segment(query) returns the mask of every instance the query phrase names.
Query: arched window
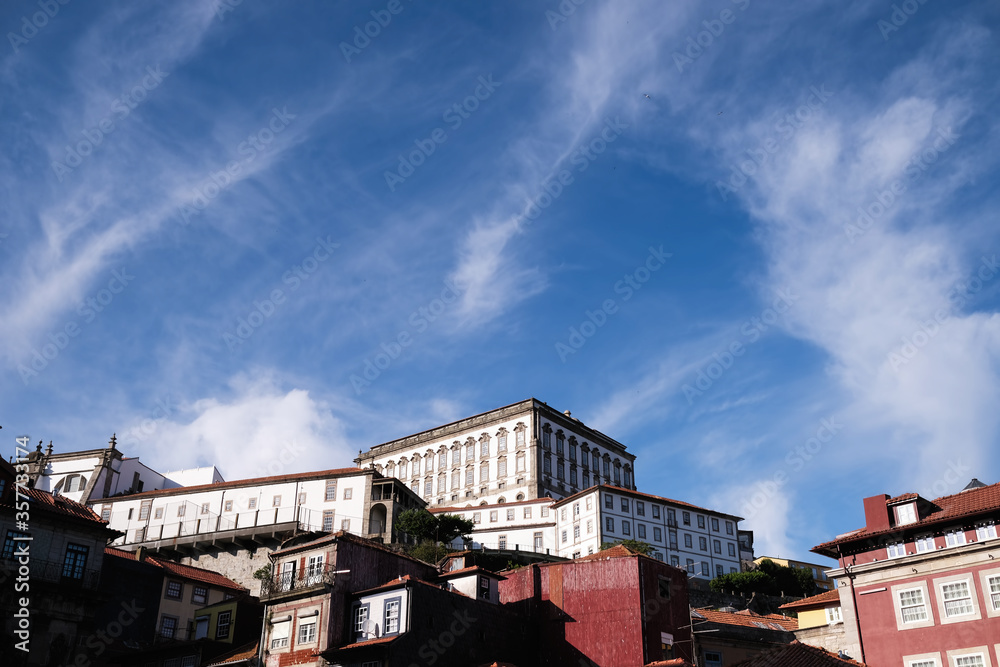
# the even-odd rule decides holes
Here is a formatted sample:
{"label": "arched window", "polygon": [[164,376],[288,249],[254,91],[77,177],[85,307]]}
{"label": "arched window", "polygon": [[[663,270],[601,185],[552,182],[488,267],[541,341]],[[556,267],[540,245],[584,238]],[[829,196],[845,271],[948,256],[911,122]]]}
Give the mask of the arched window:
{"label": "arched window", "polygon": [[518,493],[516,496],[516,501],[523,501],[525,497],[523,493]]}
{"label": "arched window", "polygon": [[480,456],[483,458],[488,458],[490,455],[490,437],[487,433],[483,433],[480,438],[480,447],[481,451]]}
{"label": "arched window", "polygon": [[506,501],[504,497],[500,497],[497,501],[498,504],[505,504]]}
{"label": "arched window", "polygon": [[506,452],[507,448],[507,431],[505,428],[501,428],[498,432],[497,437],[497,442],[498,444],[497,449],[498,453],[502,453]]}
{"label": "arched window", "polygon": [[460,465],[461,461],[461,456],[462,452],[461,443],[457,441],[455,441],[452,446],[452,465],[455,466]]}
{"label": "arched window", "polygon": [[620,461],[616,459],[614,462],[614,482],[617,486],[621,484],[621,465]]}
{"label": "arched window", "polygon": [[77,474],[71,474],[64,478],[56,485],[55,490],[56,492],[71,493],[81,491],[86,487],[87,479],[81,475]]}
{"label": "arched window", "polygon": [[520,449],[526,447],[526,427],[523,422],[519,422],[514,429],[515,435],[516,448]]}
{"label": "arched window", "polygon": [[545,424],[542,429],[542,445],[543,449],[548,450],[551,448],[551,428],[549,424]]}
{"label": "arched window", "polygon": [[559,457],[564,455],[565,436],[563,432],[564,431],[560,430],[556,432],[556,453]]}

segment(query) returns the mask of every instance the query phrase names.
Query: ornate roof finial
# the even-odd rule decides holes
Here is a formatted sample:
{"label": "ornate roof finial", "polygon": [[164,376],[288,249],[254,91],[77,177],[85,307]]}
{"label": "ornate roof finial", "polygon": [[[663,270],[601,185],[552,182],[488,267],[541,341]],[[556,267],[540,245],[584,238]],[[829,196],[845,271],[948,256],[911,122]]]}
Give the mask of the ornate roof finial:
{"label": "ornate roof finial", "polygon": [[113,434],[109,442],[110,449],[115,449],[116,447],[116,434],[113,433]]}
{"label": "ornate roof finial", "polygon": [[50,441],[46,449],[46,454],[47,456],[51,456],[53,451],[53,444],[51,440]]}
{"label": "ornate roof finial", "polygon": [[36,451],[40,453],[42,450],[42,445],[43,441],[41,440],[40,439],[36,448]]}

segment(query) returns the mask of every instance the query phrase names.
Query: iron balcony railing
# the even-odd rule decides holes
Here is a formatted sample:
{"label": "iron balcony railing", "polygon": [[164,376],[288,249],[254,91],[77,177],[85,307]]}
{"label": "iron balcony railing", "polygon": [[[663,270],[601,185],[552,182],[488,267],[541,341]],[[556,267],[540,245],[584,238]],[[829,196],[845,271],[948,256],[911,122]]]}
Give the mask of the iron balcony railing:
{"label": "iron balcony railing", "polygon": [[321,566],[308,567],[303,570],[280,572],[268,579],[262,580],[260,596],[263,599],[325,586],[334,583],[335,571],[331,565],[325,564]]}

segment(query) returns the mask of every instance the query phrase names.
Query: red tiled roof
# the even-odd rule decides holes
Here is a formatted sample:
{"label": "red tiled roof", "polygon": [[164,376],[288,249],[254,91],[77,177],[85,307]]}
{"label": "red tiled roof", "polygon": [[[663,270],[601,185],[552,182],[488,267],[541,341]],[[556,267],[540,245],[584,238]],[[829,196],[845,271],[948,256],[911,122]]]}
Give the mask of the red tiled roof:
{"label": "red tiled roof", "polygon": [[215,667],[232,664],[253,659],[258,654],[259,646],[259,641],[255,641],[238,648],[228,653],[218,656],[211,662],[205,663],[206,667]]}
{"label": "red tiled roof", "polygon": [[[222,575],[206,569],[178,563],[152,555],[147,553],[142,562],[162,569],[172,576],[185,578],[190,580],[199,581],[214,586],[242,592],[249,592],[244,587]],[[136,552],[131,552],[111,547],[105,547],[105,554],[136,561]]]}
{"label": "red tiled roof", "polygon": [[[48,492],[34,488],[19,487],[18,491],[22,497],[27,496],[32,505],[32,511],[37,509],[78,519],[87,520],[106,527],[107,523],[89,507],[61,495],[55,496]],[[16,496],[12,495],[6,506],[15,507]]]}
{"label": "red tiled roof", "polygon": [[649,663],[644,667],[695,667],[692,663],[682,658],[676,658],[669,660],[665,660]]}
{"label": "red tiled roof", "polygon": [[[816,553],[836,557],[836,546],[896,532],[900,530],[912,531],[972,517],[982,514],[1000,512],[1000,483],[992,485],[970,489],[959,493],[935,499],[930,503],[937,508],[932,509],[931,513],[916,522],[879,531],[868,531],[866,527],[847,533],[842,537],[819,545],[810,550]],[[891,498],[887,503],[892,502]]]}
{"label": "red tiled roof", "polygon": [[709,514],[731,518],[740,521],[744,519],[738,516],[701,507],[686,502],[633,490],[613,485],[602,484],[597,486],[590,487],[559,500],[554,503],[554,506],[558,506],[592,491],[606,489],[612,491],[624,493],[636,497],[667,504],[672,504],[689,508]]}
{"label": "red tiled roof", "polygon": [[154,490],[122,496],[92,500],[89,504],[103,504],[140,498],[167,496],[211,490],[235,488],[313,479],[319,479],[338,476],[373,473],[372,469],[350,468],[317,471],[238,480],[191,486],[185,486],[167,489]]}
{"label": "red tiled roof", "polygon": [[760,615],[748,610],[737,612],[728,612],[709,609],[696,609],[691,612],[695,619],[694,622],[697,626],[699,614],[706,621],[721,624],[770,630],[777,632],[778,628],[773,627],[769,624],[777,624],[784,631],[790,632],[798,629],[798,620],[774,614]]}
{"label": "red tiled roof", "polygon": [[781,605],[779,609],[797,609],[826,606],[833,602],[840,603],[840,595],[838,589],[832,589],[819,594]]}
{"label": "red tiled roof", "polygon": [[912,493],[906,493],[887,500],[887,504],[892,504],[908,500],[914,500],[919,498],[919,494],[910,492]]}
{"label": "red tiled roof", "polygon": [[789,644],[765,651],[742,662],[736,663],[733,667],[864,667],[863,663],[848,659],[841,658],[823,649],[794,641]]}
{"label": "red tiled roof", "polygon": [[624,558],[637,556],[642,554],[633,551],[623,545],[619,544],[605,550],[601,550],[589,555],[574,560],[577,561],[589,561],[604,560],[614,558]]}

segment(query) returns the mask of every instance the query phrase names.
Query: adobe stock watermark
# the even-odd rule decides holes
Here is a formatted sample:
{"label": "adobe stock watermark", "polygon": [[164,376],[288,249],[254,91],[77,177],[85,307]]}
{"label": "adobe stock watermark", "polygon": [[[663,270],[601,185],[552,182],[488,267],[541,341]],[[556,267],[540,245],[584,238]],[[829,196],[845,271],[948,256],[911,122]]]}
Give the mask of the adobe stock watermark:
{"label": "adobe stock watermark", "polygon": [[[844,425],[838,422],[835,416],[822,419],[814,435],[801,444],[789,450],[784,458],[785,466],[795,472],[800,472],[806,465],[810,461],[820,454],[825,445],[829,444],[840,431],[844,429]],[[775,497],[780,490],[790,479],[789,473],[783,468],[776,471],[770,479],[761,482],[757,482],[755,491],[745,500],[741,509],[741,513],[747,521],[752,518]]]}
{"label": "adobe stock watermark", "polygon": [[746,149],[747,158],[733,164],[730,169],[730,177],[726,182],[716,181],[716,187],[723,201],[727,201],[730,194],[736,194],[750,179],[754,178],[771,156],[776,154],[793,136],[813,118],[814,113],[819,111],[833,93],[826,90],[825,84],[821,84],[819,88],[812,86],[805,102],[792,111],[788,112],[774,124],[774,129],[779,135],[767,137],[757,147]]}
{"label": "adobe stock watermark", "polygon": [[61,7],[67,5],[72,0],[39,0],[36,5],[42,10],[31,14],[30,19],[28,15],[21,16],[20,33],[8,32],[7,37],[15,54],[18,53],[20,47],[25,45],[47,26],[52,19],[60,12]]}
{"label": "adobe stock watermark", "polygon": [[[866,206],[857,208],[859,216],[854,224],[844,224],[844,230],[848,240],[852,244],[861,237],[896,204],[908,188],[907,180],[897,179],[884,189],[877,193],[872,201]],[[932,145],[913,154],[904,166],[903,173],[910,182],[916,181],[937,161],[938,157],[955,144],[959,137],[950,128],[938,129]]]}
{"label": "adobe stock watermark", "polygon": [[29,379],[36,377],[50,365],[69,345],[71,340],[80,334],[83,327],[93,322],[135,278],[123,268],[111,272],[112,278],[107,282],[107,287],[99,290],[92,296],[88,297],[78,305],[77,312],[83,319],[82,325],[75,319],[69,320],[54,332],[48,335],[48,342],[43,343],[40,348],[31,348],[31,362],[18,364],[17,369],[22,380],[27,386]]}
{"label": "adobe stock watermark", "polygon": [[760,340],[762,334],[779,321],[781,316],[789,311],[794,304],[800,297],[794,294],[790,288],[777,290],[777,295],[770,306],[762,311],[759,316],[752,317],[745,321],[740,328],[741,333],[746,339],[746,343],[741,339],[734,339],[721,353],[714,353],[710,362],[698,371],[696,379],[693,384],[683,384],[682,389],[690,407],[696,398],[702,395],[735,364],[737,358],[744,354],[748,346]]}
{"label": "adobe stock watermark", "polygon": [[[613,298],[608,298],[594,311],[586,310],[584,314],[585,318],[580,324],[569,328],[567,342],[557,341],[554,349],[564,364],[569,356],[575,354],[607,323],[609,317],[619,312],[619,303]],[[626,274],[612,286],[614,293],[622,295],[622,303],[628,302],[637,291],[641,289],[672,255],[663,251],[663,244],[657,248],[650,245],[648,257],[632,271]]]}
{"label": "adobe stock watermark", "polygon": [[[110,621],[103,629],[96,631],[81,642],[86,648],[91,650],[93,658],[98,658],[123,634],[125,629],[133,624],[146,609],[138,605],[137,601],[133,598],[129,603],[121,602],[121,608],[115,620]],[[66,664],[78,667],[89,667],[92,663],[90,656],[85,653],[79,653],[73,661]]]}
{"label": "adobe stock watermark", "polygon": [[[541,216],[542,212],[554,203],[569,185],[574,183],[573,173],[567,169],[555,169],[539,183],[540,194],[530,199],[525,207],[517,217],[516,224],[520,228],[530,225]],[[630,125],[621,122],[619,116],[613,118],[605,117],[605,125],[592,139],[577,146],[567,158],[580,174],[585,172]]]}
{"label": "adobe stock watermark", "polygon": [[66,154],[63,161],[53,161],[51,166],[60,183],[103,143],[104,139],[120,126],[115,123],[120,123],[126,119],[169,74],[156,65],[147,67],[145,76],[128,91],[112,101],[109,111],[94,127],[81,130],[83,138],[74,144],[67,144],[65,148]]}
{"label": "adobe stock watermark", "polygon": [[[675,65],[680,73],[684,73],[684,67],[691,65],[704,54],[725,31],[727,26],[733,24],[739,15],[728,8],[720,11],[717,18],[708,19],[701,22],[704,29],[691,36],[687,36],[687,45],[682,52],[676,50],[671,54]],[[736,5],[741,12],[746,10],[750,4],[750,0],[731,0],[732,4]]]}
{"label": "adobe stock watermark", "polygon": [[[887,360],[893,371],[898,372],[901,367],[910,363],[940,332],[950,317],[947,311],[939,309],[929,318],[921,323],[910,335],[901,337],[901,345],[887,355]],[[984,285],[995,277],[1000,269],[995,254],[992,258],[982,257],[980,265],[974,276],[967,282],[958,282],[948,293],[949,300],[959,308],[963,306],[983,289]]]}
{"label": "adobe stock watermark", "polygon": [[577,8],[585,3],[587,0],[561,0],[557,7],[558,11],[546,10],[545,16],[553,33],[559,28],[561,24],[566,22],[571,15],[574,14]]}
{"label": "adobe stock watermark", "polygon": [[898,4],[891,4],[892,10],[887,19],[878,19],[876,25],[883,37],[884,41],[888,42],[890,34],[899,30],[928,0],[905,0]]}
{"label": "adobe stock watermark", "polygon": [[404,350],[413,344],[415,336],[424,332],[438,319],[444,314],[448,307],[459,299],[467,287],[447,278],[444,282],[445,288],[441,291],[440,295],[411,313],[407,321],[411,328],[404,328],[388,342],[382,342],[378,352],[371,357],[366,357],[360,374],[354,372],[349,378],[356,395],[360,395],[364,389],[368,387],[401,356]]}
{"label": "adobe stock watermark", "polygon": [[389,0],[384,10],[372,10],[370,14],[374,20],[354,26],[352,44],[343,41],[338,45],[346,61],[349,64],[353,58],[358,55],[371,44],[373,39],[381,34],[383,29],[388,27],[395,16],[401,13],[406,8],[400,0]]}
{"label": "adobe stock watermark", "polygon": [[[417,651],[417,655],[429,666],[437,663],[456,642],[458,637],[463,635],[479,620],[467,610],[461,611],[455,610],[452,615],[453,619],[447,629],[441,632],[435,639],[431,639],[423,643]],[[420,667],[421,663],[411,662],[409,667]]]}
{"label": "adobe stock watermark", "polygon": [[237,155],[246,156],[238,161],[229,161],[224,168],[210,174],[195,190],[190,200],[180,208],[181,224],[188,225],[192,217],[205,210],[213,199],[235,182],[236,177],[242,172],[244,166],[250,164],[257,156],[266,151],[275,140],[277,135],[281,134],[297,116],[288,112],[285,105],[281,110],[273,107],[271,117],[265,125],[249,135],[236,148]]}
{"label": "adobe stock watermark", "polygon": [[225,15],[230,12],[235,11],[235,8],[242,4],[243,0],[217,0],[216,7],[216,15],[220,20],[220,21],[225,19]]}
{"label": "adobe stock watermark", "polygon": [[[448,135],[444,128],[438,127],[429,133],[427,138],[413,140],[415,148],[405,155],[399,153],[397,166],[394,171],[384,170],[384,178],[387,186],[391,192],[395,192],[396,187],[404,182],[434,153],[439,145],[447,141]],[[458,130],[462,125],[480,106],[481,102],[488,100],[503,82],[494,81],[492,73],[485,76],[479,76],[477,80],[478,84],[469,96],[449,107],[442,113],[442,120],[454,131]]]}
{"label": "adobe stock watermark", "polygon": [[174,408],[170,405],[171,398],[169,395],[163,398],[157,398],[155,406],[151,412],[151,416],[143,419],[129,430],[122,434],[123,447],[137,446],[142,441],[154,434],[162,423],[174,412]]}
{"label": "adobe stock watermark", "polygon": [[[253,300],[253,307],[245,317],[240,317],[233,332],[227,331],[223,332],[222,337],[231,352],[235,352],[247,340],[268,320],[274,315],[278,308],[286,302],[286,292],[279,287],[275,287],[261,300]],[[315,245],[310,253],[302,260],[283,273],[281,283],[288,286],[289,294],[296,290],[320,268],[340,245],[331,241],[329,235],[325,238],[317,237]]]}

